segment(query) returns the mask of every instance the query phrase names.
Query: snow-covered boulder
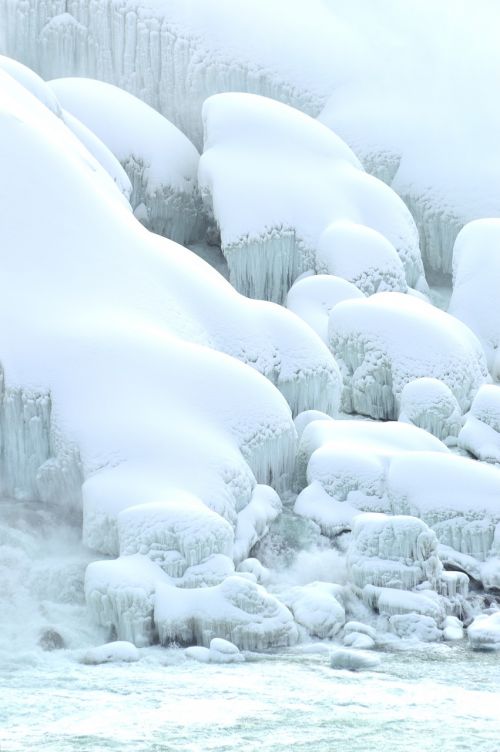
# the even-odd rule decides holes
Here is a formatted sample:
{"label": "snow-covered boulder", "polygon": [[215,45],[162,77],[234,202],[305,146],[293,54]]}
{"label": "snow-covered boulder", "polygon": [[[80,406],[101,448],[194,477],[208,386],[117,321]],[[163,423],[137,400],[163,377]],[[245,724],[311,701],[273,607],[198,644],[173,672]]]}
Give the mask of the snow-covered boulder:
{"label": "snow-covered boulder", "polygon": [[140,655],[138,649],[133,643],[125,641],[115,641],[87,650],[83,656],[82,660],[83,664],[94,665],[105,663],[127,662],[125,663],[136,662],[140,659]]}
{"label": "snow-covered boulder", "polygon": [[203,229],[203,216],[201,200],[197,188],[198,152],[186,136],[162,115],[141,100],[113,85],[92,79],[67,77],[49,82],[63,108],[90,129],[112,152],[125,170],[132,184],[131,204],[138,219],[149,229],[183,244],[198,238]]}
{"label": "snow-covered boulder", "polygon": [[332,538],[344,532],[351,530],[356,516],[360,514],[360,510],[345,501],[340,502],[327,493],[318,481],[313,481],[298,494],[294,506],[294,512],[301,517],[318,525],[323,535]]}
{"label": "snow-covered boulder", "polygon": [[330,663],[331,667],[336,669],[357,670],[368,670],[374,668],[380,664],[380,658],[376,655],[361,650],[344,648],[338,648],[330,653]]}
{"label": "snow-covered boulder", "polygon": [[464,631],[463,624],[461,620],[454,616],[446,616],[443,625],[443,638],[444,640],[452,642],[460,640],[464,638]]}
{"label": "snow-covered boulder", "polygon": [[458,445],[482,461],[500,463],[500,386],[490,384],[481,386],[474,398],[470,411],[466,416],[464,424],[458,436]]}
{"label": "snow-covered boulder", "polygon": [[342,587],[336,584],[324,582],[313,582],[309,584],[292,588],[279,596],[290,609],[296,622],[304,627],[310,635],[325,639],[329,639],[338,634],[345,622],[345,610],[342,600]]}
{"label": "snow-covered boulder", "polygon": [[443,632],[438,627],[436,621],[433,617],[415,613],[407,613],[392,615],[389,619],[390,629],[402,639],[410,639],[425,642],[436,642],[443,638]]}
{"label": "snow-covered boulder", "polygon": [[[363,476],[368,471],[368,477],[377,476],[376,461],[380,459],[385,465],[390,458],[401,452],[428,452],[449,453],[447,447],[435,437],[423,430],[412,425],[395,422],[378,422],[363,420],[327,420],[321,419],[309,421],[301,434],[295,469],[295,483],[297,490],[302,490],[308,481],[308,469],[313,455],[318,450],[322,450],[318,460],[313,463],[315,476],[309,475],[310,480],[318,479],[325,483],[326,490],[345,485],[344,474],[355,476],[355,468],[364,464],[367,459],[367,470],[361,474],[359,483],[363,485]],[[351,457],[345,473],[341,463],[336,464],[337,451],[344,458]],[[333,463],[332,472],[328,472],[328,458],[330,454]],[[377,482],[373,480],[368,484],[371,489],[377,489]],[[341,477],[336,480],[336,468],[341,470]]]}
{"label": "snow-covered boulder", "polygon": [[400,401],[399,421],[413,424],[431,433],[441,440],[455,439],[463,425],[463,420],[459,404],[450,387],[438,379],[431,377],[422,377],[406,383],[401,392]]}
{"label": "snow-covered boulder", "polygon": [[328,345],[328,325],[330,312],[335,305],[344,300],[364,297],[362,292],[353,284],[341,278],[324,274],[319,274],[301,278],[294,283],[288,292],[286,300],[286,307],[295,313],[309,325],[321,338]]}
{"label": "snow-covered boulder", "polygon": [[244,662],[245,657],[234,644],[221,638],[215,638],[211,640],[209,648],[201,646],[193,646],[186,648],[184,652],[186,656],[194,659],[200,662],[209,663],[233,663]]}
{"label": "snow-covered boulder", "polygon": [[297,641],[297,628],[289,610],[273,596],[269,594],[260,586],[241,577],[233,576],[216,586],[192,590],[175,588],[165,583],[158,583],[154,612],[154,618],[161,643],[179,642],[183,644],[196,644],[208,647],[213,637],[221,637],[232,642],[241,649],[255,650],[292,645]]}
{"label": "snow-covered boulder", "polygon": [[253,557],[242,560],[237,567],[237,573],[248,573],[253,575],[257,583],[265,586],[269,581],[271,577],[271,574],[268,568],[263,566],[259,560]]}
{"label": "snow-covered boulder", "polygon": [[406,293],[408,287],[405,276],[405,269],[402,261],[391,242],[378,231],[351,221],[339,220],[330,224],[320,236],[316,253],[316,270],[318,274],[336,275],[355,285],[363,294],[368,296],[377,292],[392,291]]}
{"label": "snow-covered boulder", "polygon": [[352,581],[357,587],[362,588],[368,584],[380,587],[390,587],[410,590],[423,582],[430,582],[434,587],[442,570],[442,566],[437,554],[438,541],[435,534],[425,523],[413,517],[401,515],[391,516],[373,513],[359,515],[355,519],[347,559],[348,570]]}
{"label": "snow-covered boulder", "polygon": [[386,185],[365,173],[351,150],[327,128],[303,113],[268,98],[242,93],[227,93],[210,97],[203,105],[205,143],[199,171],[200,187],[208,208],[220,228],[222,250],[228,262],[230,279],[238,290],[252,297],[283,301],[294,279],[315,266],[315,254],[320,238],[326,227],[336,220],[350,220],[377,230],[393,244],[404,266],[408,284],[413,287],[419,284],[423,275],[417,232],[412,217],[403,203]]}
{"label": "snow-covered boulder", "polygon": [[445,606],[442,598],[433,590],[407,591],[390,587],[379,587],[367,584],[362,590],[362,597],[365,604],[379,613],[388,616],[414,614],[432,617],[436,623],[441,623],[445,616]]}
{"label": "snow-covered boulder", "polygon": [[393,459],[388,472],[387,483],[392,510],[395,514],[409,514],[420,518],[433,529],[442,544],[481,561],[498,554],[494,541],[496,527],[500,521],[500,469],[466,458],[450,454],[425,453],[401,454]]}
{"label": "snow-covered boulder", "polygon": [[247,558],[252,548],[268,531],[269,525],[281,513],[282,505],[279,496],[271,487],[263,485],[257,485],[253,491],[251,499],[242,510],[238,513],[235,531],[232,557],[237,564]]}
{"label": "snow-covered boulder", "polygon": [[467,634],[470,645],[473,649],[482,650],[500,650],[500,610],[489,614],[482,614],[476,617],[467,630]]}
{"label": "snow-covered boulder", "polygon": [[480,340],[485,352],[489,370],[495,381],[500,380],[500,318],[498,314],[498,291],[500,283],[500,219],[479,219],[468,224],[461,230],[455,242],[453,253],[453,290],[449,306],[449,312],[467,324]]}
{"label": "snow-covered boulder", "polygon": [[188,567],[199,564],[214,554],[232,555],[234,535],[231,525],[219,515],[212,511],[199,499],[189,494],[179,492],[170,498],[160,502],[153,502],[127,508],[118,514],[118,534],[121,557],[139,554],[147,556],[172,577],[182,577]]}
{"label": "snow-covered boulder", "polygon": [[481,345],[471,330],[460,321],[415,297],[398,293],[379,293],[363,300],[349,300],[338,304],[331,311],[329,325],[330,346],[342,372],[344,387],[342,405],[345,412],[356,412],[378,419],[398,419],[401,393],[407,383],[421,377],[435,377],[444,382],[451,390],[463,411],[468,409],[479,386],[488,380],[488,373]]}

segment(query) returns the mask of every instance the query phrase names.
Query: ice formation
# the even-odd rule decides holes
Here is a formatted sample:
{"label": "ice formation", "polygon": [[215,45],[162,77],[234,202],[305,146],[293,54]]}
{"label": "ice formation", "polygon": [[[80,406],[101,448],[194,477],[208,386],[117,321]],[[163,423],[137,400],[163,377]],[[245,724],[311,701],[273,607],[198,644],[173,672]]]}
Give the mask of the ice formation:
{"label": "ice formation", "polygon": [[201,646],[192,646],[185,649],[185,655],[198,661],[206,663],[236,663],[245,661],[244,656],[234,644],[221,638],[215,638],[211,640],[209,648]]}
{"label": "ice formation", "polygon": [[[415,425],[431,433],[441,440],[456,444],[455,440],[463,424],[463,419],[458,401],[449,386],[438,379],[431,377],[421,377],[405,384],[400,394],[400,410],[398,420]],[[481,386],[479,392],[488,386]]]}
{"label": "ice formation", "polygon": [[380,664],[380,658],[376,655],[360,650],[344,648],[338,648],[330,653],[330,664],[332,668],[339,669],[344,669],[353,671],[357,670],[370,669],[374,668]]}
{"label": "ice formation", "polygon": [[342,586],[336,584],[324,582],[313,582],[307,585],[295,587],[280,595],[281,599],[290,608],[296,622],[304,627],[310,635],[324,639],[333,637],[339,633],[345,623],[345,610],[342,600]]}
{"label": "ice formation", "polygon": [[297,628],[288,609],[260,586],[239,576],[225,578],[221,585],[193,590],[179,589],[162,582],[157,587],[154,615],[161,643],[178,642],[182,644],[195,644],[207,647],[215,636],[232,642],[240,649],[255,650],[292,645],[297,641]]}
{"label": "ice formation", "polygon": [[443,633],[438,627],[436,621],[433,617],[415,613],[408,613],[406,614],[398,614],[392,615],[389,619],[390,629],[399,637],[403,639],[412,639],[424,642],[433,642],[438,641],[443,637]]}
{"label": "ice formation", "polygon": [[466,416],[464,424],[458,436],[458,445],[469,452],[474,456],[483,461],[495,463],[500,463],[500,387],[496,385],[483,385],[475,395],[470,411]]}
{"label": "ice formation", "polygon": [[282,302],[296,277],[315,266],[315,253],[324,230],[335,220],[350,220],[378,231],[393,244],[404,267],[408,284],[413,287],[424,284],[417,232],[411,216],[402,201],[385,184],[366,174],[350,149],[328,129],[303,113],[273,100],[249,94],[229,93],[210,97],[203,105],[205,140],[199,173],[200,190],[220,229],[222,250],[228,262],[231,283],[240,291],[250,296]]}
{"label": "ice formation", "polygon": [[437,552],[438,541],[434,532],[422,521],[413,517],[401,515],[388,516],[383,514],[370,513],[357,516],[353,527],[352,538],[348,552],[347,561],[351,580],[357,587],[362,588],[367,584],[382,587],[390,587],[411,590],[423,582],[428,582],[435,588],[442,568]]}
{"label": "ice formation", "polygon": [[393,245],[380,232],[352,221],[335,221],[326,228],[319,239],[316,255],[316,271],[320,274],[336,275],[352,283],[366,295],[371,295],[377,292],[389,291],[406,292],[407,288],[404,266]]}
{"label": "ice formation", "polygon": [[488,380],[488,373],[481,345],[470,329],[461,322],[418,298],[398,293],[379,293],[363,300],[350,300],[340,303],[332,309],[329,322],[329,339],[331,349],[340,367],[344,382],[342,405],[345,412],[356,412],[378,419],[397,419],[401,393],[407,383],[421,377],[432,377],[440,379],[450,388],[463,411],[469,408],[475,393],[481,384]]}
{"label": "ice formation", "polygon": [[500,283],[500,219],[480,219],[466,225],[459,234],[455,242],[453,253],[453,290],[449,306],[449,312],[466,323],[479,338],[483,346],[491,375],[496,382],[500,379],[500,320],[498,316],[498,291]]}
{"label": "ice formation", "polygon": [[198,152],[188,138],[163,116],[139,99],[113,85],[86,78],[63,78],[49,82],[62,107],[86,126],[106,145],[119,161],[130,179],[132,186],[130,201],[136,217],[150,230],[183,244],[199,239],[204,227],[201,199],[197,189]]}
{"label": "ice formation", "polygon": [[363,293],[353,284],[339,277],[325,274],[318,274],[298,279],[292,286],[288,292],[286,300],[286,306],[306,322],[321,338],[328,345],[328,325],[330,313],[334,306],[341,301],[363,297]]}

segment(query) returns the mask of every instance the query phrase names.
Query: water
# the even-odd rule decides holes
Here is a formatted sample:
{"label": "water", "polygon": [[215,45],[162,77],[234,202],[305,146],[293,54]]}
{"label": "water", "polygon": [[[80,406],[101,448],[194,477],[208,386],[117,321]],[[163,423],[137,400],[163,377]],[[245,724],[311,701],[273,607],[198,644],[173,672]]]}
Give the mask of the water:
{"label": "water", "polygon": [[[89,555],[79,543],[79,531],[69,523],[62,523],[58,511],[3,501],[0,513],[0,752],[169,752],[236,752],[377,752],[395,750],[500,752],[500,653],[474,653],[465,645],[422,645],[421,650],[381,652],[382,662],[376,671],[355,673],[330,669],[327,653],[305,652],[304,648],[256,657],[240,665],[203,665],[185,658],[182,649],[143,648],[140,663],[86,666],[78,662],[87,646],[102,643],[107,637],[88,622],[83,601],[82,578]],[[38,644],[40,632],[48,628],[58,629],[68,648],[45,653]]]}

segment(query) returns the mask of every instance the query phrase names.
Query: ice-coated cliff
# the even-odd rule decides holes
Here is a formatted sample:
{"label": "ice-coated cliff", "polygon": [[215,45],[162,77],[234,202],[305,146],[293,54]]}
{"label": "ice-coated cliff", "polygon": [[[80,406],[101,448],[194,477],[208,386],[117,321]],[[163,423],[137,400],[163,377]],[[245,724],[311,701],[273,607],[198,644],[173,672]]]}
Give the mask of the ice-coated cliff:
{"label": "ice-coated cliff", "polygon": [[[238,290],[253,297],[282,301],[294,280],[303,272],[316,267],[316,250],[325,231],[334,221],[348,221],[367,226],[387,238],[389,249],[378,236],[369,251],[373,261],[366,267],[358,257],[357,269],[347,273],[363,287],[363,272],[370,290],[378,289],[383,278],[392,279],[390,286],[406,290],[405,276],[410,287],[425,286],[417,232],[412,217],[399,197],[382,182],[365,173],[356,157],[346,144],[327,128],[302,112],[268,98],[238,93],[227,93],[211,97],[203,104],[204,146],[199,169],[200,191],[220,230],[221,247],[228,263],[231,281]],[[392,270],[380,256],[392,247],[401,264],[391,256]],[[354,256],[355,252],[348,243],[339,253]]]}

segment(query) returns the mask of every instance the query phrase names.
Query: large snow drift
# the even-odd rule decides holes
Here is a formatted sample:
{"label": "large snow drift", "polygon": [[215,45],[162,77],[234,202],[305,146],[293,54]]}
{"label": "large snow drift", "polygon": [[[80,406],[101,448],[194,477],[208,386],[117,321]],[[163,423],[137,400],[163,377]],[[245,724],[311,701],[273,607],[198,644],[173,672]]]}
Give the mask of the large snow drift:
{"label": "large snow drift", "polygon": [[[282,301],[296,276],[316,265],[315,255],[322,233],[335,221],[346,220],[375,229],[393,245],[403,265],[409,286],[425,285],[416,227],[405,205],[385,184],[366,174],[351,150],[326,127],[299,111],[270,99],[249,94],[229,93],[210,97],[203,105],[205,140],[199,175],[202,194],[220,229],[222,250],[227,260],[231,280],[237,289],[253,297]],[[398,290],[405,286],[402,267],[386,274],[399,274]],[[371,248],[374,265],[380,257],[379,243]],[[354,278],[361,274],[359,263]]]}

